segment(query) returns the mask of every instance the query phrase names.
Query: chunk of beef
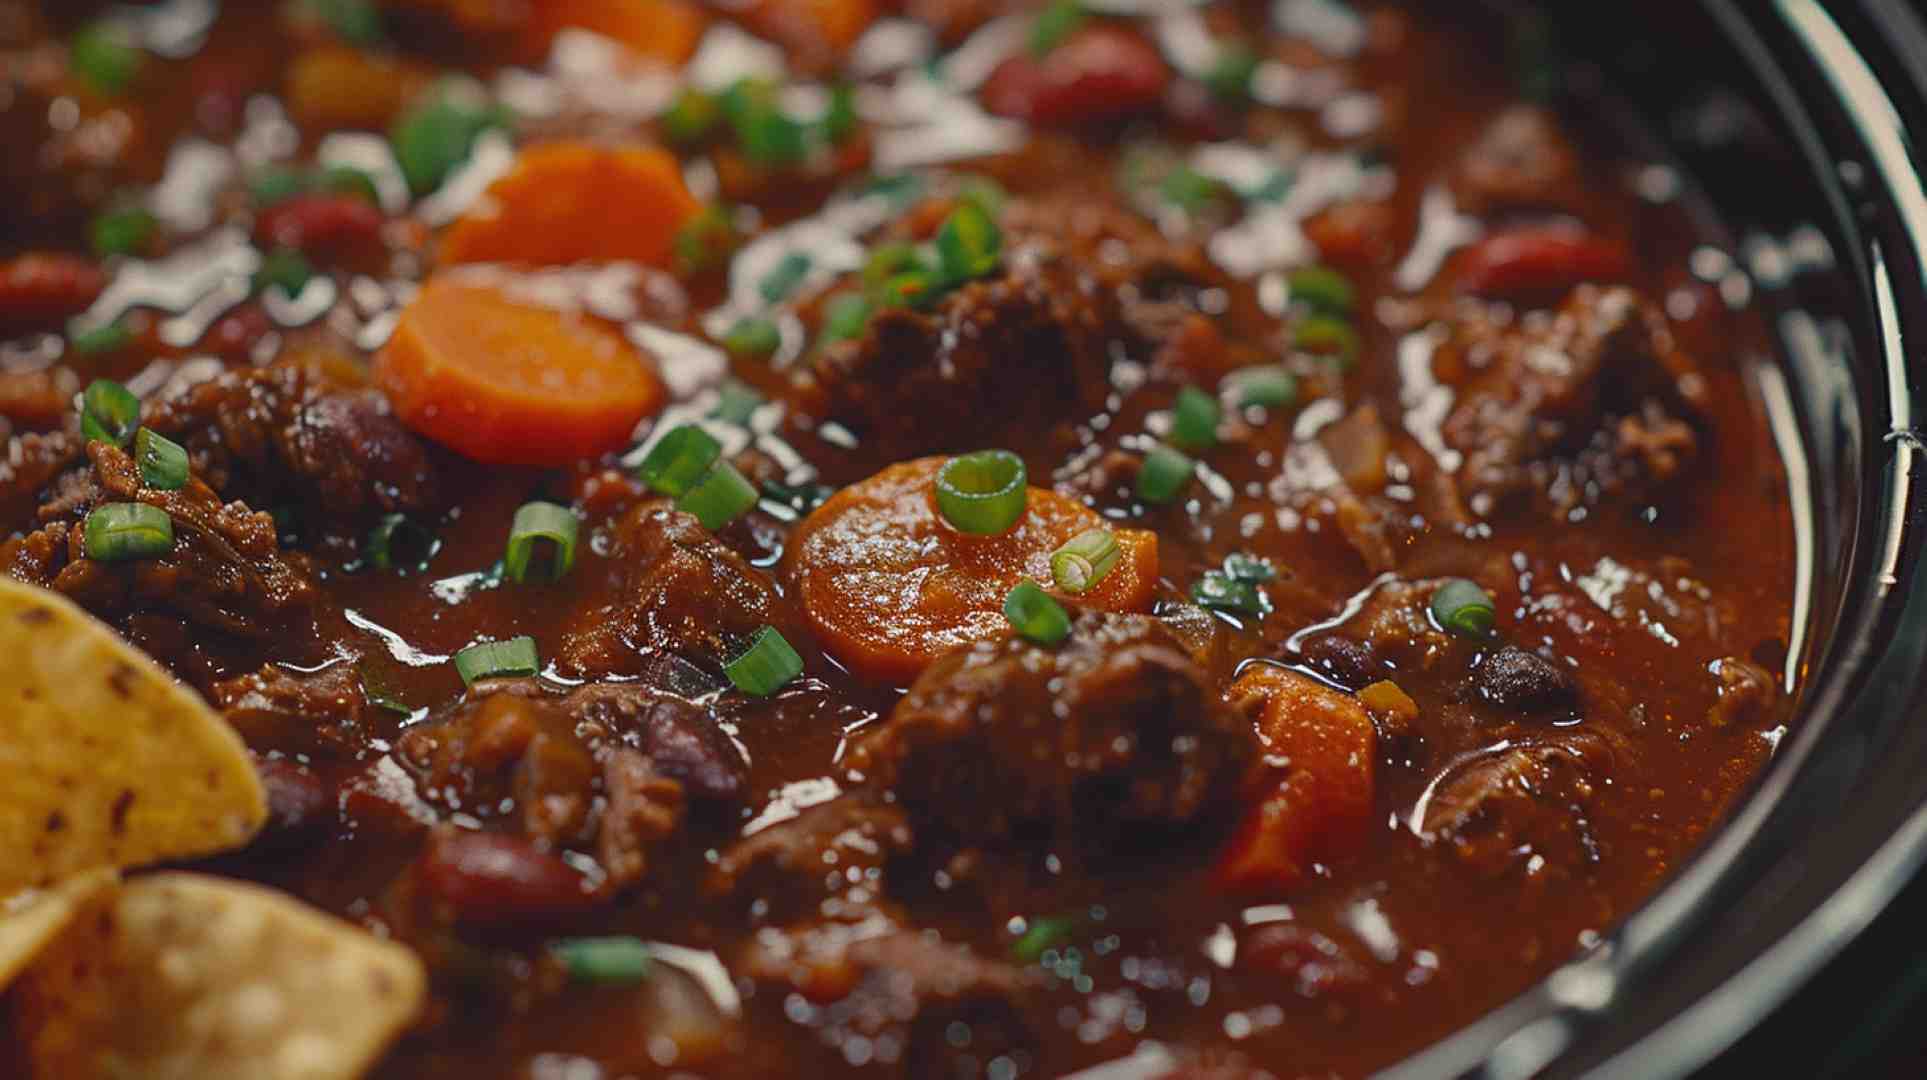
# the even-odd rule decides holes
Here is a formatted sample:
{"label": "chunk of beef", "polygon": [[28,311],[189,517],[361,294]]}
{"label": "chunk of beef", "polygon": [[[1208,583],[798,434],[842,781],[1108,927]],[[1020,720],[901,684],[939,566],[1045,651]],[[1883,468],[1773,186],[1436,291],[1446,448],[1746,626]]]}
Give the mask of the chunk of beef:
{"label": "chunk of beef", "polygon": [[355,664],[337,663],[308,673],[271,664],[256,672],[216,683],[209,697],[252,748],[321,757],[352,757],[364,749],[372,738],[393,738],[397,719],[368,703]]}
{"label": "chunk of beef", "polygon": [[1446,445],[1462,456],[1458,484],[1473,512],[1489,517],[1517,497],[1533,494],[1554,514],[1562,516],[1575,506],[1615,498],[1642,498],[1654,495],[1695,456],[1698,436],[1688,422],[1697,412],[1707,390],[1692,361],[1678,348],[1663,313],[1632,289],[1583,286],[1572,293],[1557,311],[1516,326],[1476,314],[1458,324],[1454,338],[1434,359],[1435,373],[1458,390],[1458,401],[1440,429]]}
{"label": "chunk of beef", "polygon": [[642,880],[647,875],[655,849],[675,833],[682,823],[686,803],[682,784],[660,771],[650,758],[633,749],[622,747],[612,750],[604,760],[602,778],[606,804],[601,814],[596,847],[597,858],[612,882],[620,886]]}
{"label": "chunk of beef", "polygon": [[912,850],[913,835],[904,810],[859,793],[845,795],[804,810],[794,818],[771,825],[733,844],[721,854],[704,883],[710,895],[748,897],[767,901],[778,918],[788,910],[800,915],[824,897],[843,893],[851,883],[845,871],[880,869],[889,858]]}
{"label": "chunk of beef", "polygon": [[971,644],[939,659],[919,677],[885,724],[854,746],[849,766],[895,793],[917,821],[937,823],[971,843],[1004,844],[1043,841],[1059,853],[1101,854],[1199,824],[1234,795],[1256,749],[1250,723],[1223,703],[1209,679],[1162,624],[1148,617],[1087,612],[1076,620],[1070,637],[1057,648],[1045,648],[1014,636]]}
{"label": "chunk of beef", "polygon": [[775,594],[768,577],[714,537],[695,517],[654,501],[632,510],[613,528],[614,602],[598,603],[580,611],[558,650],[557,661],[565,671],[587,675],[638,674],[650,653],[671,653],[709,671],[717,671],[739,642],[769,622]]}
{"label": "chunk of beef", "polygon": [[1507,644],[1482,658],[1472,672],[1470,690],[1480,701],[1514,712],[1532,714],[1571,709],[1577,700],[1578,686],[1570,671],[1536,653]]}
{"label": "chunk of beef", "polygon": [[1295,661],[1301,658],[1312,667],[1342,685],[1355,690],[1380,679],[1391,678],[1402,672],[1434,670],[1449,656],[1467,649],[1465,644],[1439,628],[1428,614],[1432,597],[1443,582],[1439,579],[1408,581],[1386,575],[1377,580],[1347,606],[1345,617],[1307,633],[1296,641],[1298,656],[1286,658]]}
{"label": "chunk of beef", "polygon": [[1583,195],[1579,156],[1562,131],[1557,116],[1543,107],[1522,104],[1510,106],[1496,116],[1464,153],[1452,178],[1453,191],[1461,208],[1474,215],[1521,210],[1571,209]]}
{"label": "chunk of beef", "polygon": [[31,515],[43,491],[73,465],[83,462],[83,443],[76,431],[63,430],[45,433],[20,433],[7,438],[4,458],[0,460],[0,511],[7,521],[24,521]]}
{"label": "chunk of beef", "polygon": [[1519,863],[1535,873],[1547,866],[1577,872],[1605,856],[1589,822],[1590,806],[1601,781],[1608,777],[1614,762],[1613,746],[1604,737],[1584,730],[1566,730],[1479,753],[1450,765],[1436,779],[1414,814],[1418,834],[1424,842],[1442,844],[1474,868],[1494,876]]}
{"label": "chunk of beef", "polygon": [[[843,425],[883,456],[900,459],[980,447],[1003,431],[1042,431],[1099,410],[1108,391],[1113,342],[1123,341],[1148,353],[1182,326],[1165,312],[1164,291],[1181,282],[1206,280],[1211,273],[1196,251],[1175,247],[1138,219],[1102,205],[1019,204],[1007,211],[1005,272],[958,289],[929,312],[895,308],[877,315],[860,338],[824,349],[805,379],[820,400],[811,411]],[[1011,385],[1023,385],[1024,393],[1012,396]]]}
{"label": "chunk of beef", "polygon": [[172,520],[176,542],[167,554],[151,559],[103,563],[88,557],[79,520],[49,522],[41,531],[0,544],[0,567],[30,582],[66,593],[94,613],[112,619],[135,612],[172,611],[202,628],[246,640],[276,639],[277,654],[294,663],[316,645],[313,632],[320,596],[309,561],[300,554],[280,550],[273,520],[238,501],[224,504],[199,477],[174,491],[144,487],[135,461],[119,447],[95,441],[86,449],[93,466],[88,489],[63,502],[62,509],[77,519],[101,503],[137,501],[162,508]]}
{"label": "chunk of beef", "polygon": [[265,368],[232,371],[197,385],[149,410],[147,424],[188,448],[195,473],[217,489],[243,495],[261,506],[290,502],[340,517],[364,517],[383,512],[422,512],[440,505],[436,452],[399,422],[381,392],[364,384],[355,369],[329,358],[298,354]]}
{"label": "chunk of beef", "polygon": [[396,743],[397,757],[417,775],[422,799],[450,810],[463,810],[485,820],[508,815],[541,849],[584,844],[590,839],[598,773],[594,752],[578,737],[572,720],[533,684],[517,684],[469,694],[446,716],[410,727]]}
{"label": "chunk of beef", "polygon": [[1708,667],[1716,682],[1716,700],[1708,715],[1708,723],[1715,727],[1756,723],[1769,714],[1778,697],[1778,690],[1774,679],[1766,670],[1755,664],[1731,657],[1714,660]]}
{"label": "chunk of beef", "polygon": [[660,775],[678,782],[694,798],[724,801],[740,798],[746,781],[746,766],[741,754],[709,710],[680,697],[656,693],[634,683],[584,685],[571,693],[562,701],[562,708],[592,740],[613,740],[646,756]]}

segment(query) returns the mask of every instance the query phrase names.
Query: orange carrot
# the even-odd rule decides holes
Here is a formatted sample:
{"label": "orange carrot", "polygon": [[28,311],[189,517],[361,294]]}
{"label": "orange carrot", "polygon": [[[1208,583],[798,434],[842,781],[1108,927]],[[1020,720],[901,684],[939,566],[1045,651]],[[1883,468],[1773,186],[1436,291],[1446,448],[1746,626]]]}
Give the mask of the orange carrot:
{"label": "orange carrot", "polygon": [[[994,536],[967,535],[948,525],[934,505],[934,480],[947,458],[933,457],[898,464],[836,494],[802,523],[791,546],[787,572],[812,627],[839,662],[868,677],[910,680],[937,656],[961,644],[1001,634],[1010,628],[1002,609],[1008,591],[1025,577],[1051,588],[1050,554],[1067,540],[1108,523],[1076,500],[1046,489],[1029,488],[1027,513],[1008,531]],[[1067,598],[1087,607],[1116,611],[1148,611],[1158,576],[1157,535],[1146,531],[1122,529],[1115,532],[1122,553],[1119,563],[1087,593]]]}
{"label": "orange carrot", "polygon": [[642,418],[662,408],[665,390],[634,347],[614,331],[586,318],[519,302],[490,284],[441,276],[431,279],[403,312],[391,340],[375,359],[373,374],[405,424],[479,462],[558,466],[622,447]]}
{"label": "orange carrot", "polygon": [[1258,733],[1269,754],[1286,759],[1289,770],[1281,781],[1251,812],[1218,866],[1219,880],[1232,889],[1283,890],[1302,882],[1313,861],[1342,857],[1357,847],[1370,823],[1375,793],[1376,733],[1365,707],[1354,697],[1291,670],[1255,664],[1232,685],[1228,698],[1254,712]]}
{"label": "orange carrot", "polygon": [[665,268],[670,264],[677,230],[701,208],[685,186],[675,157],[660,148],[607,148],[580,142],[555,142],[524,149],[512,170],[489,189],[488,196],[449,229],[441,244],[443,263],[498,262],[551,265],[597,260],[628,260]]}
{"label": "orange carrot", "polygon": [[287,69],[285,95],[291,113],[304,125],[319,129],[342,128],[385,129],[406,104],[434,79],[434,70],[391,55],[365,52],[345,46],[329,45],[304,50]]}
{"label": "orange carrot", "polygon": [[635,53],[678,66],[691,56],[704,29],[705,16],[698,6],[685,0],[547,0],[535,6],[530,29],[530,53],[545,54],[556,33],[571,27],[591,31],[620,42]]}

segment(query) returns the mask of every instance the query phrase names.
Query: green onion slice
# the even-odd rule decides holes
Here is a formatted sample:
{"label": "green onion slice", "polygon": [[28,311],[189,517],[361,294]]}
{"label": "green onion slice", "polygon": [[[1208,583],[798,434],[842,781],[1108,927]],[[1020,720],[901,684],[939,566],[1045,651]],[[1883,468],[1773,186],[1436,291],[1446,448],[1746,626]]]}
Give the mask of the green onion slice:
{"label": "green onion slice", "polygon": [[1155,447],[1146,455],[1137,477],[1136,488],[1138,496],[1146,502],[1156,504],[1168,503],[1180,493],[1191,480],[1195,471],[1195,462],[1188,456],[1167,446],[1160,445]]}
{"label": "green onion slice", "polygon": [[1026,580],[1018,583],[1007,595],[1003,610],[1006,617],[1019,635],[1037,644],[1052,646],[1065,640],[1071,632],[1071,621],[1068,613],[1062,605],[1034,582]]}
{"label": "green onion slice", "polygon": [[654,491],[674,497],[683,495],[701,480],[720,456],[721,446],[719,441],[698,425],[686,424],[673,429],[662,437],[644,458],[638,469],[638,477]]}
{"label": "green onion slice", "polygon": [[1296,402],[1298,390],[1296,377],[1280,363],[1247,367],[1234,372],[1226,378],[1232,389],[1232,398],[1240,408],[1260,407],[1269,409],[1288,408]]}
{"label": "green onion slice", "polygon": [[1196,214],[1230,193],[1228,186],[1218,178],[1198,171],[1185,164],[1179,164],[1166,173],[1158,185],[1158,193],[1164,201],[1188,214]]}
{"label": "green onion slice", "polygon": [[1434,622],[1443,630],[1468,638],[1483,639],[1491,636],[1496,618],[1494,603],[1484,589],[1474,582],[1455,578],[1445,582],[1434,592],[1430,604],[1430,613]]}
{"label": "green onion slice", "polygon": [[104,96],[113,97],[125,92],[139,75],[144,65],[145,55],[132,41],[130,36],[122,26],[102,22],[84,27],[75,34],[70,43],[70,66],[96,92]]}
{"label": "green onion slice", "polygon": [[788,298],[806,279],[814,262],[808,254],[798,251],[791,251],[783,256],[776,266],[759,281],[757,287],[760,294],[767,303],[776,304]]}
{"label": "green onion slice", "polygon": [[1355,291],[1350,281],[1341,272],[1322,266],[1311,266],[1292,271],[1287,278],[1290,301],[1305,304],[1314,311],[1327,315],[1346,316],[1352,312],[1355,302]]}
{"label": "green onion slice", "polygon": [[579,527],[577,519],[568,508],[544,501],[532,501],[519,508],[515,514],[503,562],[505,576],[516,584],[531,581],[531,568],[538,548],[545,543],[552,545],[545,572],[538,575],[537,580],[557,581],[567,574],[573,564]]}
{"label": "green onion slice", "polygon": [[718,402],[709,414],[714,419],[740,427],[748,427],[755,413],[766,401],[756,389],[741,381],[732,378],[726,380],[720,385]]}
{"label": "green onion slice", "polygon": [[802,673],[804,664],[800,656],[775,627],[765,625],[753,635],[744,649],[724,664],[724,673],[733,685],[744,692],[759,697],[769,696]]}
{"label": "green onion slice", "polygon": [[695,515],[704,527],[713,531],[722,528],[754,507],[759,499],[757,489],[729,462],[719,462],[700,480],[676,500],[675,509]]}
{"label": "green onion slice", "polygon": [[385,515],[371,530],[366,541],[365,555],[370,564],[381,570],[398,570],[404,572],[418,572],[424,569],[440,547],[439,540],[432,531],[399,513]]}
{"label": "green onion slice", "polygon": [[1223,574],[1233,580],[1254,583],[1265,583],[1276,579],[1277,571],[1267,560],[1245,553],[1239,552],[1228,555],[1223,564]]}
{"label": "green onion slice", "polygon": [[1074,934],[1080,922],[1075,916],[1054,916],[1030,920],[1024,934],[1013,943],[1010,950],[1012,958],[1020,963],[1029,964],[1038,962],[1046,952],[1056,947]]}
{"label": "green onion slice", "polygon": [[778,351],[782,343],[781,331],[774,321],[759,317],[748,317],[739,321],[727,332],[722,341],[724,347],[731,355],[745,359],[766,360]]}
{"label": "green onion slice", "polygon": [[159,507],[143,503],[108,503],[95,508],[87,517],[84,527],[84,547],[88,557],[101,562],[112,562],[158,558],[169,553],[174,545],[174,533],[170,515]]}
{"label": "green onion slice", "polygon": [[693,87],[683,89],[660,119],[662,134],[670,142],[684,147],[703,141],[715,128],[722,115],[720,105],[715,97]]}
{"label": "green onion slice", "polygon": [[90,231],[91,244],[96,255],[104,258],[112,256],[137,254],[148,247],[158,227],[157,220],[151,212],[139,206],[127,206],[104,212],[93,220]]}
{"label": "green onion slice", "polygon": [[331,31],[344,40],[353,44],[367,46],[379,43],[383,36],[382,17],[379,9],[373,0],[305,0],[304,7],[328,26]]}
{"label": "green onion slice", "polygon": [[259,291],[265,291],[271,287],[278,288],[291,299],[300,295],[314,275],[313,267],[299,250],[280,246],[264,257],[254,276],[254,287]]}
{"label": "green onion slice", "polygon": [[808,149],[804,126],[783,111],[778,100],[778,88],[768,80],[747,78],[739,81],[724,93],[719,104],[722,113],[729,121],[738,145],[746,158],[756,165],[776,167],[794,164],[805,158]]}
{"label": "green onion slice", "polygon": [[943,285],[935,272],[927,269],[912,269],[894,275],[876,290],[880,305],[887,307],[909,306],[921,309],[926,307],[945,293]]}
{"label": "green onion slice", "polygon": [[1115,568],[1122,554],[1114,533],[1107,529],[1099,528],[1083,532],[1052,552],[1050,563],[1054,583],[1060,589],[1073,595],[1087,592]]}
{"label": "green onion slice", "polygon": [[823,139],[832,145],[841,144],[857,131],[859,120],[853,87],[845,83],[840,83],[832,89],[828,106],[819,123]]}
{"label": "green onion slice", "polygon": [[505,640],[479,643],[460,650],[453,658],[466,687],[487,678],[532,676],[539,673],[540,665],[535,642],[532,637],[525,635]]}
{"label": "green onion slice", "polygon": [[959,531],[975,535],[994,535],[1004,533],[1021,519],[1027,508],[1028,492],[1026,468],[1021,458],[1007,450],[984,450],[952,458],[940,469],[935,482],[936,501],[943,518]]}
{"label": "green onion slice", "polygon": [[1035,55],[1042,56],[1053,50],[1085,22],[1088,16],[1080,0],[1055,0],[1038,15],[1031,27],[1030,48]]}
{"label": "green onion slice", "polygon": [[652,954],[648,945],[632,935],[557,940],[547,947],[550,954],[571,979],[578,982],[623,985],[637,984],[648,976],[652,963]]}
{"label": "green onion slice", "polygon": [[390,139],[398,163],[411,191],[418,196],[435,191],[471,154],[475,144],[486,130],[510,127],[513,117],[504,107],[472,104],[445,90],[433,93],[428,100],[406,111],[391,128]]}
{"label": "green onion slice", "polygon": [[824,344],[853,339],[862,335],[871,317],[873,310],[870,300],[860,293],[843,293],[831,299],[826,306],[820,338]]}
{"label": "green onion slice", "polygon": [[1215,571],[1204,575],[1191,589],[1192,599],[1200,605],[1213,610],[1260,617],[1267,612],[1268,605],[1263,592],[1252,582],[1239,580]]}
{"label": "green onion slice", "polygon": [[1222,416],[1222,409],[1216,398],[1193,386],[1186,386],[1178,392],[1172,414],[1171,441],[1187,451],[1208,449],[1217,444],[1217,428]]}
{"label": "green onion slice", "polygon": [[117,352],[129,346],[134,341],[134,332],[123,322],[118,320],[85,330],[75,331],[70,325],[69,334],[70,346],[76,354],[84,356],[98,356]]}
{"label": "green onion slice", "polygon": [[1002,238],[1000,229],[988,211],[977,201],[964,200],[950,213],[938,230],[936,242],[942,272],[946,280],[955,283],[984,277],[995,270],[1001,257]]}
{"label": "green onion slice", "polygon": [[1357,332],[1348,322],[1334,316],[1315,314],[1304,319],[1297,326],[1294,333],[1294,346],[1304,351],[1332,356],[1338,360],[1342,367],[1349,369],[1355,361],[1360,347],[1360,341]]}
{"label": "green onion slice", "polygon": [[85,439],[124,445],[133,437],[139,423],[140,403],[138,398],[118,382],[98,378],[86,388],[81,397],[81,430]]}
{"label": "green onion slice", "polygon": [[678,228],[673,240],[674,254],[678,269],[685,274],[698,274],[722,265],[736,241],[734,219],[726,208],[716,204],[708,204]]}
{"label": "green onion slice", "polygon": [[145,427],[141,427],[137,432],[134,446],[136,459],[143,483],[146,487],[159,490],[177,490],[185,486],[189,476],[189,461],[187,452],[181,445]]}
{"label": "green onion slice", "polygon": [[1253,79],[1260,62],[1258,54],[1249,46],[1240,41],[1221,46],[1218,55],[1200,79],[1215,97],[1228,101],[1243,101],[1250,96]]}
{"label": "green onion slice", "polygon": [[865,288],[874,290],[883,286],[894,277],[906,271],[929,269],[924,256],[917,246],[906,243],[885,243],[873,248],[867,256],[861,275]]}

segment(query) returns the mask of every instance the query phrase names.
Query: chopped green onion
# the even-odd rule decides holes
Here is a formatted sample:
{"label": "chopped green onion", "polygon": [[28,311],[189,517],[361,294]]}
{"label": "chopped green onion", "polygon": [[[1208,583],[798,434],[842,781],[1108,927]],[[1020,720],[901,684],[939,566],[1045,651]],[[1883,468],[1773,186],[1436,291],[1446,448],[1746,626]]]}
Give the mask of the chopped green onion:
{"label": "chopped green onion", "polygon": [[1239,407],[1287,408],[1296,402],[1298,389],[1296,377],[1281,364],[1268,364],[1247,367],[1234,372],[1226,379],[1232,389],[1232,397]]}
{"label": "chopped green onion", "polygon": [[1223,574],[1233,580],[1254,583],[1265,583],[1276,579],[1277,571],[1267,560],[1240,552],[1228,555],[1223,564]]}
{"label": "chopped green onion", "polygon": [[1238,580],[1214,571],[1205,574],[1191,589],[1191,597],[1197,604],[1212,610],[1262,617],[1268,609],[1268,603],[1262,591],[1252,582]]}
{"label": "chopped green onion", "polygon": [[729,462],[719,462],[700,480],[676,500],[675,509],[695,515],[704,527],[713,531],[722,528],[754,507],[758,500],[757,489]]}
{"label": "chopped green onion", "polygon": [[755,413],[765,402],[764,397],[752,387],[736,379],[727,379],[720,385],[718,402],[709,414],[712,418],[740,427],[748,427]]}
{"label": "chopped green onion", "polygon": [[673,429],[663,436],[644,458],[638,469],[638,477],[654,491],[674,497],[684,495],[703,477],[721,454],[721,442],[698,425],[686,424]]}
{"label": "chopped green onion", "polygon": [[109,503],[96,507],[87,517],[83,530],[85,551],[88,558],[102,562],[124,561],[157,558],[171,552],[174,542],[174,533],[170,515],[159,507],[143,503]]}
{"label": "chopped green onion", "polygon": [[1179,391],[1172,412],[1171,441],[1185,450],[1205,450],[1217,444],[1217,428],[1222,416],[1222,409],[1216,398],[1193,386],[1186,386]]}
{"label": "chopped green onion", "polygon": [[1040,57],[1047,54],[1058,46],[1086,21],[1087,14],[1080,0],[1053,0],[1053,2],[1037,15],[1032,25],[1029,45],[1032,52]]}
{"label": "chopped green onion", "polygon": [[963,201],[951,212],[940,227],[935,241],[943,275],[949,282],[961,282],[984,277],[995,270],[1001,257],[1002,238],[1000,229],[984,207],[973,201]]}
{"label": "chopped green onion", "polygon": [[944,295],[944,290],[935,273],[926,269],[906,270],[891,277],[876,290],[878,302],[885,307],[905,306],[922,308]]}
{"label": "chopped green onion", "polygon": [[715,97],[693,87],[687,87],[682,90],[660,119],[661,130],[666,140],[676,145],[689,146],[704,140],[715,128],[722,115],[720,105]]}
{"label": "chopped green onion", "polygon": [[839,84],[832,89],[829,105],[819,123],[824,140],[833,145],[842,143],[856,132],[859,122],[853,89],[847,84]]}
{"label": "chopped green onion", "polygon": [[1157,504],[1167,503],[1177,496],[1192,479],[1195,469],[1195,462],[1184,454],[1167,446],[1157,445],[1146,455],[1137,477],[1136,488],[1138,496],[1146,502]]}
{"label": "chopped green onion", "polygon": [[1087,592],[1112,571],[1121,559],[1122,552],[1113,533],[1109,529],[1098,528],[1083,532],[1052,552],[1050,563],[1054,583],[1060,590],[1075,595]]}
{"label": "chopped green onion", "polygon": [[398,163],[412,193],[422,196],[438,189],[455,170],[467,160],[484,131],[510,127],[513,116],[503,107],[474,104],[457,99],[458,95],[442,90],[405,112],[391,128],[390,140]]}
{"label": "chopped green onion", "polygon": [[893,278],[906,271],[929,269],[923,255],[915,245],[904,243],[885,243],[873,248],[867,257],[861,275],[865,287],[872,290],[882,287]]}
{"label": "chopped green onion", "polygon": [[1022,964],[1030,964],[1038,962],[1044,954],[1068,939],[1074,934],[1080,921],[1072,916],[1057,916],[1037,919],[1029,922],[1025,933],[1012,944],[1010,951],[1012,958]]}
{"label": "chopped green onion", "polygon": [[377,569],[416,572],[424,569],[439,549],[440,542],[433,532],[398,513],[385,515],[370,531],[365,546],[366,559]]}
{"label": "chopped green onion", "polygon": [[139,424],[140,400],[119,383],[98,378],[86,388],[81,397],[81,431],[85,439],[124,445],[133,437]]}
{"label": "chopped green onion", "polygon": [[327,25],[332,32],[345,41],[364,46],[379,43],[384,35],[380,10],[372,0],[305,0],[303,5],[308,12]]}
{"label": "chopped green onion", "polygon": [[1294,331],[1294,346],[1301,350],[1335,357],[1344,368],[1349,368],[1355,361],[1360,345],[1357,333],[1350,324],[1341,319],[1326,315],[1312,315],[1301,321]]}
{"label": "chopped green onion", "polygon": [[897,209],[905,208],[922,196],[926,183],[921,175],[915,173],[873,174],[858,190],[858,195],[864,197],[879,197],[886,200]]}
{"label": "chopped green onion", "polygon": [[1196,214],[1224,197],[1228,192],[1228,186],[1218,178],[1198,171],[1187,165],[1179,164],[1164,175],[1158,185],[1159,194],[1164,201],[1189,214]]}
{"label": "chopped green onion", "polygon": [[759,317],[746,317],[738,322],[727,332],[722,341],[724,348],[733,356],[745,359],[767,360],[780,349],[782,341],[781,331],[774,321]]}
{"label": "chopped green onion", "polygon": [[137,432],[134,445],[135,456],[144,486],[158,490],[177,490],[185,486],[189,476],[189,460],[185,448],[148,428],[142,426]]}
{"label": "chopped green onion", "polygon": [[1201,80],[1213,95],[1223,100],[1235,102],[1246,100],[1251,94],[1252,82],[1260,61],[1258,54],[1246,44],[1238,42],[1224,45],[1211,65],[1202,75]]}
{"label": "chopped green onion", "polygon": [[1005,616],[1020,636],[1041,645],[1052,646],[1062,642],[1071,633],[1071,620],[1065,608],[1034,582],[1027,580],[1020,582],[1008,592],[1003,609]]}
{"label": "chopped green onion", "polygon": [[1430,613],[1434,622],[1443,630],[1468,638],[1483,639],[1491,636],[1495,622],[1496,614],[1493,602],[1484,589],[1474,582],[1455,578],[1445,582],[1434,592],[1430,604]]}
{"label": "chopped green onion", "polygon": [[509,581],[524,583],[532,579],[530,571],[538,547],[546,541],[552,547],[543,580],[558,581],[572,568],[580,523],[568,508],[547,502],[534,501],[521,506],[515,514],[503,562],[504,573]]}
{"label": "chopped green onion", "polygon": [[316,189],[329,194],[352,196],[377,206],[381,202],[378,188],[370,175],[356,167],[343,165],[331,165],[323,168],[312,180]]}
{"label": "chopped green onion", "polygon": [[505,640],[479,643],[460,650],[454,657],[456,668],[467,687],[479,681],[488,678],[534,676],[541,670],[535,640],[525,635]]}
{"label": "chopped green onion", "polygon": [[974,203],[979,206],[994,220],[1000,218],[1004,207],[1008,200],[1008,195],[1002,185],[990,177],[972,174],[962,178],[956,194],[957,201]]}
{"label": "chopped green onion", "polygon": [[134,333],[124,322],[116,320],[87,330],[75,331],[70,327],[70,345],[75,353],[86,356],[97,356],[117,352],[129,346],[134,338]]}
{"label": "chopped green onion", "polygon": [[733,686],[753,696],[765,697],[780,689],[802,673],[804,665],[801,657],[775,627],[765,625],[753,635],[744,649],[724,665],[724,673]]}
{"label": "chopped green onion", "polygon": [[674,253],[678,269],[686,275],[693,275],[722,265],[735,241],[735,225],[730,215],[722,206],[711,204],[705,206],[678,229],[673,240]]}
{"label": "chopped green onion", "polygon": [[941,514],[950,525],[962,532],[977,535],[996,535],[1007,531],[1025,514],[1028,499],[1027,470],[1021,458],[1006,450],[984,450],[952,458],[942,466],[935,480],[936,501]]}
{"label": "chopped green onion", "polygon": [[571,979],[578,982],[626,985],[638,983],[648,976],[653,961],[649,946],[634,936],[614,936],[609,937],[565,939],[552,942],[548,948],[550,954]]}
{"label": "chopped green onion", "polygon": [[777,167],[794,164],[805,158],[807,147],[804,127],[781,109],[775,85],[763,79],[742,79],[723,94],[720,104],[721,111],[729,121],[738,145],[747,159],[756,165]]}
{"label": "chopped green onion", "polygon": [[767,303],[776,304],[788,298],[806,280],[814,262],[808,254],[800,251],[792,251],[785,254],[775,267],[761,279],[757,286],[759,293]]}
{"label": "chopped green onion", "polygon": [[1325,315],[1344,316],[1352,312],[1355,302],[1355,291],[1350,281],[1341,272],[1322,266],[1311,266],[1292,271],[1287,278],[1290,300],[1303,303],[1314,311]]}
{"label": "chopped green onion", "polygon": [[1263,182],[1254,187],[1247,188],[1242,193],[1245,200],[1257,202],[1281,202],[1295,185],[1296,177],[1293,171],[1286,169],[1278,169],[1272,171]]}
{"label": "chopped green onion", "polygon": [[824,344],[857,338],[862,335],[871,317],[873,309],[870,300],[860,293],[844,293],[835,297],[826,305],[820,338],[820,342]]}
{"label": "chopped green onion", "polygon": [[310,187],[310,178],[300,171],[284,167],[270,167],[254,175],[248,182],[248,188],[253,201],[258,208],[270,207],[306,192]]}
{"label": "chopped green onion", "polygon": [[264,291],[276,287],[291,299],[300,295],[314,276],[314,269],[301,251],[287,247],[278,247],[264,257],[254,276],[254,286],[257,291]]}
{"label": "chopped green onion", "polygon": [[101,257],[138,254],[149,246],[157,229],[157,221],[153,214],[144,208],[136,206],[126,206],[99,214],[91,224],[91,242],[94,252]]}
{"label": "chopped green onion", "polygon": [[84,27],[75,34],[70,43],[70,63],[72,70],[82,78],[92,90],[103,96],[112,97],[123,94],[138,77],[144,65],[145,55],[134,43],[125,28],[115,24],[100,22]]}

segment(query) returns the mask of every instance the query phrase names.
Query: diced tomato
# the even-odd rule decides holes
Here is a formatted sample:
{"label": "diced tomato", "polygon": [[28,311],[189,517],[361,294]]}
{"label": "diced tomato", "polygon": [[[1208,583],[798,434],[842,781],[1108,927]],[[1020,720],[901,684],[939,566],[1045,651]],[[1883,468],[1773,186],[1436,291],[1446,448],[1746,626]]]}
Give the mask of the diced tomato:
{"label": "diced tomato", "polygon": [[361,198],[350,195],[303,195],[287,199],[261,212],[256,225],[256,237],[267,247],[286,247],[309,252],[346,250],[377,242],[386,219],[380,210]]}

